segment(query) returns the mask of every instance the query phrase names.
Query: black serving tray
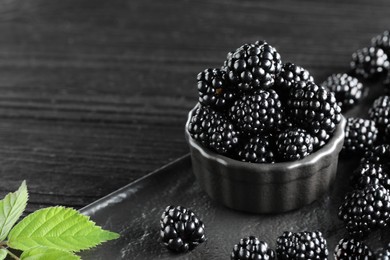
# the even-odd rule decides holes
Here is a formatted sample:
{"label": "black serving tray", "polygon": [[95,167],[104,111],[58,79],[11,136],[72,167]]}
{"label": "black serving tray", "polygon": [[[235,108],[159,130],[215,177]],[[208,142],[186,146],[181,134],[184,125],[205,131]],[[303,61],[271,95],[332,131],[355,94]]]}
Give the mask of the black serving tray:
{"label": "black serving tray", "polygon": [[[201,190],[192,173],[190,156],[187,155],[158,170],[83,208],[81,212],[89,216],[100,225],[107,229],[119,232],[122,236],[117,240],[108,242],[96,248],[81,254],[84,260],[93,259],[229,259],[233,245],[242,237],[254,235],[267,242],[274,248],[276,238],[287,230],[291,231],[318,230],[322,231],[328,243],[331,254],[336,244],[346,233],[342,222],[337,217],[337,209],[349,187],[348,183],[349,175],[358,162],[353,158],[340,160],[336,183],[330,192],[319,200],[301,209],[277,215],[261,215],[244,213],[229,209],[210,200],[208,196]],[[159,218],[167,205],[182,205],[192,209],[199,215],[206,225],[206,232],[208,240],[193,251],[186,254],[173,254],[159,244]],[[372,234],[366,242],[374,248],[384,245],[385,241],[390,241],[389,229]]]}
{"label": "black serving tray", "polygon": [[[116,259],[229,259],[233,246],[243,237],[254,235],[267,242],[273,249],[277,237],[285,231],[309,231],[320,230],[327,240],[330,253],[329,259],[333,259],[333,251],[338,241],[347,235],[343,224],[337,217],[338,208],[347,192],[351,190],[349,183],[350,176],[359,163],[360,158],[349,154],[341,154],[335,183],[329,192],[320,199],[313,203],[300,209],[281,214],[271,214],[265,215],[245,213],[230,209],[212,201],[195,180],[191,165],[191,160],[189,154],[148,175],[81,209],[82,213],[88,215],[103,228],[119,232],[121,236],[118,240],[108,242],[96,248],[81,254],[83,260]],[[186,254],[175,254],[170,252],[159,243],[159,222],[161,214],[168,205],[181,205],[192,209],[205,223],[208,240],[193,251]],[[373,101],[384,92],[380,83],[374,84],[366,81],[365,86],[365,97],[359,105],[346,113],[345,117],[355,116],[367,117],[367,112]],[[390,228],[373,233],[365,242],[375,250],[390,241]]]}

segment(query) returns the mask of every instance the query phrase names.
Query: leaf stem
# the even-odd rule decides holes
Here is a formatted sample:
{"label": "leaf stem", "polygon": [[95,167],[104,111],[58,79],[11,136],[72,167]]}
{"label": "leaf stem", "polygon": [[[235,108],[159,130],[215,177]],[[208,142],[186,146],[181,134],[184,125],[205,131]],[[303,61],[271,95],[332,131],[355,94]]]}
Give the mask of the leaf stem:
{"label": "leaf stem", "polygon": [[8,249],[3,247],[12,258],[16,260],[20,260],[20,258],[14,254],[9,250]]}

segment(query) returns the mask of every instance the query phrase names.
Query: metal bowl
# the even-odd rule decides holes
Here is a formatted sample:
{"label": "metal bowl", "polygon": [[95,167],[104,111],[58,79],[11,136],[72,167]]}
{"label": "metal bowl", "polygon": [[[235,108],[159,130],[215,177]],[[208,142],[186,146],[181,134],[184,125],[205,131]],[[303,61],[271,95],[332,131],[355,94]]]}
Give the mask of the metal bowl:
{"label": "metal bowl", "polygon": [[257,213],[278,213],[300,208],[315,201],[326,193],[335,179],[338,162],[338,157],[343,145],[344,137],[344,129],[346,121],[343,116],[332,137],[325,146],[312,154],[298,161],[267,164],[241,162],[216,153],[204,147],[189,135],[188,126],[196,106],[189,112],[185,130],[185,136],[190,148],[193,171],[199,183],[212,199],[230,208],[242,211]]}

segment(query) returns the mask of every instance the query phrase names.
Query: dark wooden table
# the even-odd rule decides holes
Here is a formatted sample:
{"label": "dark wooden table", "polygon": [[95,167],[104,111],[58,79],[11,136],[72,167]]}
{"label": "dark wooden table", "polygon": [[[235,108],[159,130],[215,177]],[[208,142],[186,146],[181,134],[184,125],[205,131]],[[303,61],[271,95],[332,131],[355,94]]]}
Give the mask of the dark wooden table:
{"label": "dark wooden table", "polygon": [[80,208],[188,152],[183,132],[187,112],[197,101],[195,78],[197,73],[205,68],[222,66],[227,52],[247,42],[265,39],[279,50],[284,61],[292,61],[309,69],[319,82],[332,72],[342,72],[348,69],[351,53],[358,48],[368,45],[371,37],[390,27],[390,4],[389,0],[373,1],[313,1],[309,0],[291,1],[286,0],[270,1],[228,1],[120,0],[115,1],[97,0],[36,0],[32,1],[14,0],[0,2],[0,164],[1,168],[0,195],[15,190],[25,178],[31,194],[28,212],[39,208],[58,204]]}

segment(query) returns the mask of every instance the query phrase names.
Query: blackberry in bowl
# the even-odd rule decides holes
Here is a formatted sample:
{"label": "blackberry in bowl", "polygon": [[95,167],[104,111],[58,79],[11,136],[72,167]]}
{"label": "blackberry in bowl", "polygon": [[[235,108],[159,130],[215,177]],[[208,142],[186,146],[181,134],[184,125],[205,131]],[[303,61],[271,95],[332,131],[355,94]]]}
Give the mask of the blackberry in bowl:
{"label": "blackberry in bowl", "polygon": [[[209,69],[199,74],[198,80],[200,102],[189,112],[185,132],[186,139],[190,148],[193,171],[199,183],[212,199],[228,207],[238,210],[257,213],[270,213],[283,212],[299,208],[316,200],[328,190],[335,178],[339,153],[343,147],[345,120],[341,114],[341,110],[333,93],[315,84],[308,71],[291,63],[282,64],[280,56],[274,47],[262,41],[254,44],[246,44],[229,54],[222,70]],[[226,105],[223,109],[204,101],[225,100],[220,102]],[[235,98],[228,101],[221,93],[228,93]]]}

